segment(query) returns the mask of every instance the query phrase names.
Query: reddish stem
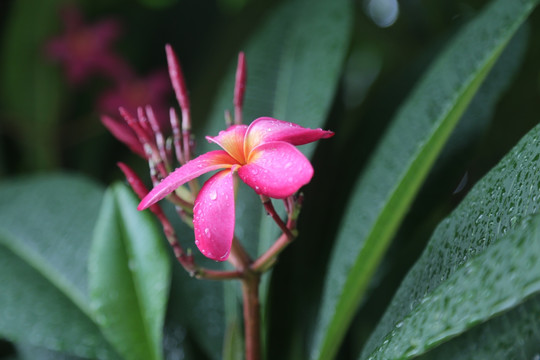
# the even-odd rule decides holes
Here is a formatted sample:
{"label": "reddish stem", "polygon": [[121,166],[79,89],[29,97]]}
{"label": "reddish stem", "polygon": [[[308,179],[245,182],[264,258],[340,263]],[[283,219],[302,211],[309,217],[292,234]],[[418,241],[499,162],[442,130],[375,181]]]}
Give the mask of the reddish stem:
{"label": "reddish stem", "polygon": [[145,110],[147,119],[150,125],[155,136],[155,142],[160,156],[165,165],[168,169],[170,166],[170,158],[169,160],[165,144],[165,139],[156,118],[154,113],[152,107],[146,105]]}
{"label": "reddish stem", "polygon": [[260,307],[259,296],[260,273],[251,269],[252,260],[237,239],[234,236],[229,260],[232,264],[242,275],[243,312],[245,333],[245,344],[246,360],[259,360],[261,357]]}
{"label": "reddish stem", "polygon": [[182,165],[186,162],[183,155],[182,138],[182,134],[181,125],[178,118],[176,111],[171,106],[170,111],[170,121],[173,133],[173,140],[175,152],[178,162]]}
{"label": "reddish stem", "polygon": [[244,98],[247,76],[245,56],[244,52],[240,52],[238,56],[238,60],[236,74],[234,94],[234,99],[233,99],[235,114],[235,124],[242,124],[242,110]]}
{"label": "reddish stem", "polygon": [[261,196],[261,200],[263,204],[268,215],[270,215],[285,235],[288,237],[292,240],[294,236],[291,231],[283,221],[277,213],[269,197],[262,195]]}
{"label": "reddish stem", "polygon": [[287,224],[285,224],[277,214],[269,198],[262,196],[261,197],[266,210],[283,232],[283,233],[269,249],[257,259],[253,263],[250,268],[254,271],[262,273],[264,272],[273,265],[277,257],[297,236],[296,225],[297,219],[303,200],[303,196],[300,194],[298,198],[290,197],[286,199],[288,216]]}
{"label": "reddish stem", "polygon": [[260,274],[252,271],[246,271],[242,280],[243,306],[243,310],[245,334],[245,344],[246,360],[259,360],[261,356],[261,343],[260,339],[261,335],[260,326],[260,309],[259,292]]}

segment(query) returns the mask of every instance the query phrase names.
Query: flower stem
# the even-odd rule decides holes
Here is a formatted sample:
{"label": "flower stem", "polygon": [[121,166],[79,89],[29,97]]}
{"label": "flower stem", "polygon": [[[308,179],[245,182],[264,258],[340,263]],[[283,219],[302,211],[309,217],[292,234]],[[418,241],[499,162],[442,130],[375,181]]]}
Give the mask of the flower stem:
{"label": "flower stem", "polygon": [[247,270],[244,274],[242,281],[243,305],[243,310],[245,334],[245,348],[246,360],[259,360],[261,357],[261,343],[260,339],[261,335],[260,326],[260,309],[259,292],[260,274],[251,270]]}
{"label": "flower stem", "polygon": [[269,197],[262,195],[260,196],[261,200],[268,215],[270,215],[285,235],[291,239],[291,241],[294,237],[294,236],[291,231],[283,221],[277,213]]}
{"label": "flower stem", "polygon": [[245,348],[246,360],[259,360],[261,357],[261,349],[260,312],[259,287],[261,274],[251,268],[252,260],[247,253],[236,237],[234,236],[229,261],[241,274],[243,301],[244,332],[245,334]]}

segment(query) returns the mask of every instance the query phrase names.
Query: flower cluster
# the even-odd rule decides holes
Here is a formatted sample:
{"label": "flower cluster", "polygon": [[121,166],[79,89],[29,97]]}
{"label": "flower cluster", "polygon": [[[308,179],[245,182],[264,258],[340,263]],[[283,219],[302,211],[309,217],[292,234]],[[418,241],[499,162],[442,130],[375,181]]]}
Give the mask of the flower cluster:
{"label": "flower cluster", "polygon": [[[121,31],[121,25],[117,20],[112,18],[99,21],[93,24],[86,24],[80,11],[72,5],[62,9],[60,14],[64,28],[64,33],[48,41],[45,47],[46,55],[51,59],[61,64],[64,69],[68,81],[73,85],[80,85],[89,78],[98,75],[112,81],[112,87],[104,91],[97,101],[97,107],[100,112],[106,114],[102,116],[102,123],[117,136],[124,136],[119,132],[130,133],[129,128],[125,124],[114,117],[120,105],[132,113],[140,106],[151,104],[161,127],[165,131],[171,128],[166,120],[167,98],[169,94],[169,82],[165,71],[157,71],[143,78],[137,76],[135,72],[123,58],[113,50],[113,44],[119,38]],[[136,150],[137,154],[141,155],[141,151]],[[136,148],[129,146],[133,151]]]}
{"label": "flower cluster", "polygon": [[[206,136],[207,141],[217,144],[222,149],[210,151],[192,159],[194,144],[192,140],[189,101],[180,66],[172,48],[167,44],[166,49],[170,77],[181,109],[182,119],[180,123],[174,109],[169,110],[173,137],[169,139],[164,138],[151,107],[139,108],[136,118],[122,108],[121,113],[131,132],[126,132],[117,127],[111,127],[112,133],[137,153],[148,160],[154,187],[149,193],[141,189],[142,183],[126,165],[120,164],[130,183],[142,200],[139,205],[138,210],[151,209],[169,231],[168,238],[175,249],[180,262],[190,271],[194,271],[192,259],[187,257],[170,233],[170,228],[156,202],[166,197],[176,205],[179,213],[186,222],[193,225],[196,245],[205,256],[214,260],[221,261],[228,260],[234,240],[235,212],[235,177],[238,177],[260,196],[266,209],[283,231],[282,244],[261,260],[261,270],[294,235],[299,201],[295,195],[301,187],[310,182],[313,175],[313,168],[309,161],[295,146],[334,136],[333,132],[320,129],[309,129],[296,124],[268,117],[258,118],[249,125],[241,124],[246,75],[246,67],[243,53],[239,55],[234,100],[234,123],[216,136]],[[285,200],[288,217],[287,224],[281,220],[273,208],[270,198]],[[211,171],[217,171],[200,188],[197,182],[198,177]],[[172,172],[172,157],[173,149],[180,166]]]}

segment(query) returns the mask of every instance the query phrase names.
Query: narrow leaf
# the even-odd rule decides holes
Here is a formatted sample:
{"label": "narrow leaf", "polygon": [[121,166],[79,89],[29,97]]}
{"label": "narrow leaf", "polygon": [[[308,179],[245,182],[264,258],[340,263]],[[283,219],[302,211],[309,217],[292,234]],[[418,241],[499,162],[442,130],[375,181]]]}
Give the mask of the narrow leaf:
{"label": "narrow leaf", "polygon": [[92,307],[96,314],[98,322],[105,335],[125,359],[162,359],[162,332],[170,279],[170,262],[163,243],[161,233],[156,227],[149,212],[137,212],[138,200],[125,186],[118,184],[112,186],[106,194],[94,233],[94,238],[89,263],[89,284]]}
{"label": "narrow leaf", "polygon": [[18,178],[0,182],[0,282],[2,286],[0,293],[0,335],[12,341],[17,341],[58,351],[63,351],[85,357],[114,358],[114,352],[100,332],[90,309],[86,287],[88,255],[91,241],[91,233],[103,195],[101,187],[81,177],[65,175],[48,175],[44,176]]}
{"label": "narrow leaf", "polygon": [[460,32],[432,66],[411,96],[400,110],[378,147],[356,187],[342,223],[342,229],[332,255],[324,292],[322,305],[312,345],[311,358],[326,359],[334,356],[357,307],[362,299],[371,278],[391,240],[434,160],[488,72],[512,36],[538,1],[532,0],[522,1],[496,0]]}

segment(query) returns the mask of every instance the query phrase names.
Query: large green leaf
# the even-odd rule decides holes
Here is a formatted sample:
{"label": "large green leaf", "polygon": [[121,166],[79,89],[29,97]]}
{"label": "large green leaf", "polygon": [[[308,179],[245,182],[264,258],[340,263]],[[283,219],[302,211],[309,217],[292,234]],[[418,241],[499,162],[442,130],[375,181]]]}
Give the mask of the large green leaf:
{"label": "large green leaf", "polygon": [[109,189],[105,196],[94,234],[94,238],[89,261],[89,285],[92,307],[96,314],[98,322],[104,334],[126,359],[162,359],[162,333],[170,280],[170,262],[162,240],[162,234],[155,225],[149,211],[139,212],[136,208],[139,201],[125,185],[115,184]]}
{"label": "large green leaf", "polygon": [[2,286],[0,293],[0,336],[12,340],[87,357],[114,358],[114,353],[100,332],[90,308],[87,292],[87,264],[92,232],[103,195],[103,188],[81,177],[62,175],[17,178],[0,183],[0,282]]}
{"label": "large green leaf", "polygon": [[375,152],[358,183],[349,203],[331,259],[318,322],[312,345],[312,358],[327,359],[334,355],[375,270],[422,182],[442,147],[488,72],[512,36],[538,1],[533,0],[523,1],[498,0],[488,7],[459,33],[428,71],[411,96],[400,110]]}
{"label": "large green leaf", "polygon": [[540,296],[536,295],[529,300],[498,317],[494,318],[487,322],[477,326],[451,341],[443,344],[419,358],[423,360],[432,359],[440,360],[453,359],[471,360],[480,359],[505,360],[510,359],[538,359],[540,348],[538,341],[540,337]]}
{"label": "large green leaf", "polygon": [[540,198],[540,184],[537,177],[540,164],[540,126],[537,126],[491,171],[474,187],[456,210],[437,227],[424,253],[406,277],[381,322],[363,351],[365,358],[371,353],[374,358],[403,358],[415,356],[442,342],[495,315],[506,311],[540,290],[540,241],[540,218],[537,214],[531,219],[526,216],[536,212]]}
{"label": "large green leaf", "polygon": [[12,3],[2,47],[2,60],[0,71],[0,101],[2,105],[2,111],[7,115],[6,119],[11,120],[11,125],[18,133],[25,136],[20,139],[24,144],[23,160],[25,167],[43,169],[53,167],[57,165],[56,143],[57,125],[60,118],[60,106],[65,89],[61,81],[57,67],[44,58],[44,49],[46,42],[58,28],[58,6],[66,0],[52,0],[35,2],[31,0],[20,0]]}

